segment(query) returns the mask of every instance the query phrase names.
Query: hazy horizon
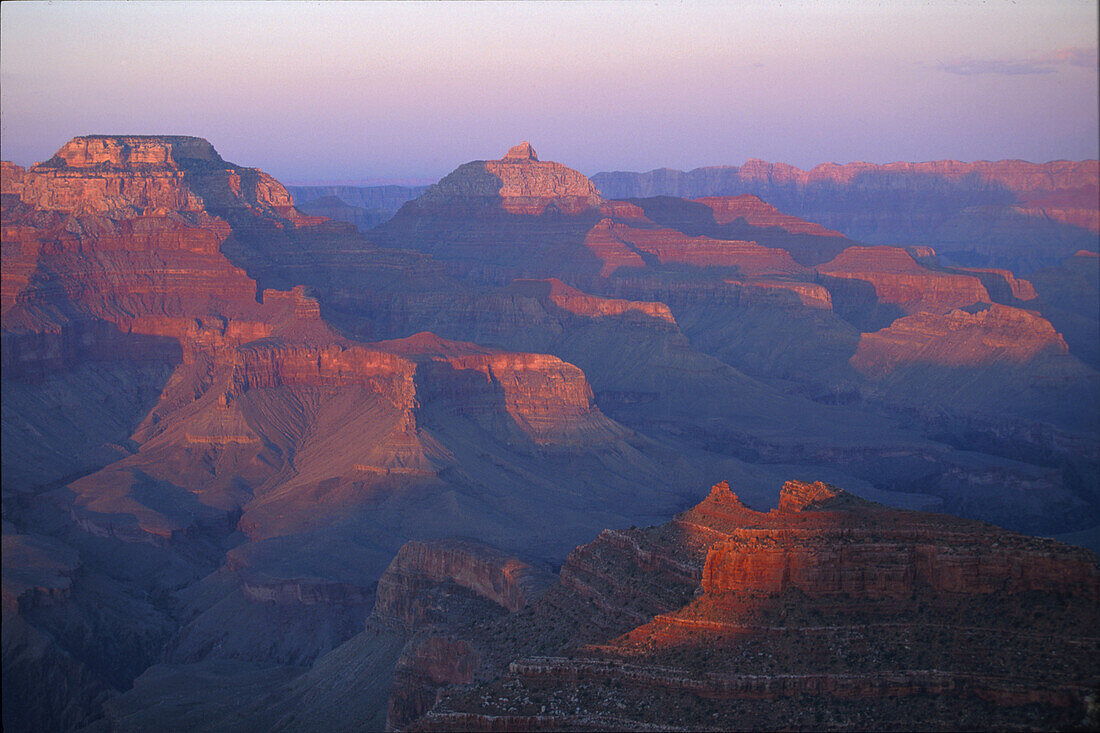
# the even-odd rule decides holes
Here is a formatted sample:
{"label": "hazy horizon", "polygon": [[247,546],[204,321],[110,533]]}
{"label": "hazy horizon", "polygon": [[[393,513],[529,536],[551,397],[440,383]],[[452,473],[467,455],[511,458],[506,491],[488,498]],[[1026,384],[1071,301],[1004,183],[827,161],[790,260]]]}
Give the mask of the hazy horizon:
{"label": "hazy horizon", "polygon": [[223,3],[3,3],[0,54],[0,141],[4,158],[23,165],[47,159],[71,137],[87,134],[187,134],[207,138],[227,160],[262,169],[288,183],[431,182],[468,160],[497,158],[518,141],[529,140],[543,159],[560,161],[585,173],[699,168],[762,159],[808,169],[823,163],[1019,159],[1037,162],[1100,157],[1095,36],[1097,3],[1062,0],[1011,4],[806,2],[795,5],[694,3]]}

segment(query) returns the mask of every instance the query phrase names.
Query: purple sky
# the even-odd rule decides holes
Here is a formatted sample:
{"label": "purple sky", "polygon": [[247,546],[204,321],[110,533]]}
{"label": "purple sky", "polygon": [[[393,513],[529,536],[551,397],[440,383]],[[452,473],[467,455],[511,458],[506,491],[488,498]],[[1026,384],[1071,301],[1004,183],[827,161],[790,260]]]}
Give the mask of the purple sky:
{"label": "purple sky", "polygon": [[820,162],[1019,158],[1036,161],[1098,157],[1096,1],[989,2],[726,2],[228,3],[3,3],[0,7],[0,142],[3,158],[25,164],[45,159],[74,135],[97,133],[190,134],[208,138],[228,161],[262,168],[285,182],[436,179],[467,160],[499,157],[514,143],[529,139],[543,159],[557,160],[585,172],[735,164],[754,157],[809,167]]}

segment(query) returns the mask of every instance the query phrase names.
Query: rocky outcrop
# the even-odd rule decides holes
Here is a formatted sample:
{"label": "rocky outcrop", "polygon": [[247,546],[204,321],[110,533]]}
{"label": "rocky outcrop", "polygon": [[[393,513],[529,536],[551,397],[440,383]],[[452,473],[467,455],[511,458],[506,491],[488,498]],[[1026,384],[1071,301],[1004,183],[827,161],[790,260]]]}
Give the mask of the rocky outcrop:
{"label": "rocky outcrop", "polygon": [[951,271],[975,276],[979,279],[991,298],[996,302],[1012,305],[1034,300],[1038,297],[1033,285],[1026,279],[1016,277],[1008,270],[993,268],[961,268],[951,268]]}
{"label": "rocky outcrop", "polygon": [[600,443],[623,437],[626,431],[605,417],[595,405],[591,387],[580,369],[551,355],[504,352],[467,343],[446,341],[427,332],[403,339],[378,343],[379,348],[415,361],[418,365],[418,397],[424,403],[435,403],[443,409],[470,417],[499,435],[509,435],[517,431],[527,439],[543,445],[559,445]]}
{"label": "rocky outcrop", "polygon": [[[772,515],[741,513],[746,525],[710,548],[701,584],[706,593],[734,593],[742,595],[777,595],[794,588],[807,596],[867,596],[875,599],[908,598],[920,589],[935,594],[1008,594],[1035,591],[1070,594],[1089,599],[1100,592],[1100,584],[1095,565],[1083,553],[1070,553],[1052,543],[1015,536],[997,537],[997,552],[990,552],[984,533],[936,527],[925,517],[894,512],[890,522],[875,522],[868,530],[844,519],[874,510],[860,507],[860,501],[822,483],[788,482],[781,491],[779,507]],[[836,505],[848,511],[829,512]]]}
{"label": "rocky outcrop", "polygon": [[435,705],[439,691],[448,686],[471,684],[482,662],[478,644],[471,636],[471,628],[503,613],[514,613],[534,602],[551,582],[547,573],[497,549],[469,540],[447,539],[408,542],[403,546],[379,580],[375,605],[367,627],[393,628],[410,637],[397,660],[387,707],[387,729],[397,729],[420,717]]}
{"label": "rocky outcrop", "polygon": [[666,304],[659,302],[636,301],[595,296],[583,292],[566,284],[555,278],[544,280],[516,280],[507,288],[508,292],[549,302],[570,313],[587,318],[616,317],[633,313],[669,323],[675,325],[675,320]]}
{"label": "rocky outcrop", "polygon": [[[493,638],[508,637],[510,629],[531,629],[545,638],[527,645],[544,650],[474,676],[474,688],[452,687],[412,729],[598,729],[609,726],[641,730],[668,728],[767,729],[793,721],[808,727],[827,719],[848,727],[886,728],[906,724],[916,706],[926,728],[948,730],[979,720],[986,725],[1027,717],[1030,726],[1052,729],[1083,716],[1085,697],[1100,675],[1092,653],[1098,646],[1096,601],[1100,596],[1100,568],[1090,552],[950,517],[888,509],[821,482],[787,482],[777,508],[764,513],[745,506],[723,482],[702,503],[663,527],[607,533],[573,553],[562,570],[560,583],[531,608],[534,618],[504,618]],[[579,645],[559,637],[550,619],[566,610],[573,597],[590,607],[588,623],[576,626],[576,636],[604,641]],[[683,589],[688,591],[671,610],[660,610]],[[924,706],[933,696],[941,707]]]}
{"label": "rocky outcrop", "polygon": [[517,558],[478,542],[458,539],[428,541],[412,541],[404,544],[379,581],[374,611],[375,618],[390,623],[395,623],[409,633],[432,619],[421,592],[444,583],[452,583],[511,612],[517,611],[530,603],[544,591],[547,584],[543,574]]}
{"label": "rocky outcrop", "polygon": [[767,278],[741,280],[730,278],[724,282],[737,288],[740,306],[751,307],[760,306],[772,308],[808,308],[831,312],[833,305],[831,293],[825,286],[815,283]]}
{"label": "rocky outcrop", "polygon": [[293,202],[283,186],[263,172],[226,163],[205,139],[181,136],[86,136],[75,138],[59,150],[50,160],[32,167],[24,175],[20,198],[23,203],[39,209],[75,214],[101,214],[113,219],[130,218],[135,215],[164,215],[170,212],[197,215],[211,212],[255,207],[292,221],[301,218],[293,208]]}
{"label": "rocky outcrop", "polygon": [[905,250],[889,247],[849,247],[834,259],[816,268],[823,284],[831,290],[834,299],[853,309],[869,306],[893,306],[901,313],[909,314],[924,311],[940,313],[978,303],[988,303],[991,299],[979,277],[932,270],[922,266]]}
{"label": "rocky outcrop", "polygon": [[624,224],[612,224],[608,233],[644,259],[648,256],[651,262],[662,265],[677,264],[702,268],[711,267],[737,268],[738,272],[754,276],[804,274],[805,269],[796,263],[787,252],[781,249],[767,248],[750,241],[725,241],[702,236],[691,237],[673,229],[632,227]]}
{"label": "rocky outcrop", "polygon": [[858,349],[852,358],[852,365],[862,373],[872,377],[885,375],[905,365],[921,364],[954,367],[975,367],[1003,362],[1025,364],[1044,354],[1068,354],[1068,348],[1064,340],[1048,321],[1030,311],[997,304],[973,312],[957,309],[945,314],[921,313],[900,318],[887,328],[862,335]]}
{"label": "rocky outcrop", "polygon": [[584,245],[603,264],[598,274],[603,278],[611,275],[621,268],[646,268],[647,262],[641,253],[617,235],[626,227],[609,218],[603,218],[585,234]]}
{"label": "rocky outcrop", "polygon": [[598,190],[587,178],[578,172],[558,163],[540,161],[531,146],[525,142],[510,149],[504,157],[495,161],[475,161],[463,165],[431,187],[411,205],[417,208],[457,207],[498,208],[513,215],[537,216],[552,212],[569,215],[574,215],[599,207],[602,201]]}
{"label": "rocky outcrop", "polygon": [[798,217],[783,213],[777,208],[754,195],[749,194],[740,196],[722,197],[703,197],[694,200],[710,209],[713,213],[715,223],[722,225],[729,224],[739,219],[754,227],[767,228],[777,227],[788,233],[832,237],[843,237],[841,233],[826,228],[815,222],[805,220]]}

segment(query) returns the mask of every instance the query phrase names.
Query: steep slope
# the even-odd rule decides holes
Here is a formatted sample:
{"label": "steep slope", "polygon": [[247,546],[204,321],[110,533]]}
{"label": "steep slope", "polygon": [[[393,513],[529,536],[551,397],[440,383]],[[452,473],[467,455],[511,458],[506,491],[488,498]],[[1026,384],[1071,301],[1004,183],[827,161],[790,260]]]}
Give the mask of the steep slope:
{"label": "steep slope", "polygon": [[[977,312],[993,304],[1034,309],[1036,300],[1030,283],[1000,269],[948,267],[931,248],[864,247],[819,225],[782,213],[754,196],[589,202],[588,207],[524,208],[519,184],[485,183],[501,196],[488,196],[475,181],[489,163],[477,162],[460,167],[433,195],[407,205],[399,216],[375,232],[384,244],[421,243],[469,285],[458,296],[403,298],[397,304],[373,303],[360,309],[382,333],[400,335],[427,328],[452,338],[497,344],[509,349],[548,351],[585,369],[601,405],[612,417],[652,437],[688,443],[751,462],[828,463],[881,488],[933,493],[969,515],[1009,522],[1013,528],[1052,531],[1078,511],[1091,518],[1095,423],[1096,375],[1071,357],[1058,360],[1057,379],[1043,373],[1052,362],[1038,354],[1005,362],[995,349],[981,348],[966,356],[967,343],[950,339],[951,313],[960,309]],[[938,332],[931,349],[950,359],[970,359],[961,369],[944,364],[914,377],[888,381],[866,368],[864,355],[877,334],[905,316],[918,314]],[[554,281],[598,299],[667,305],[672,321],[639,317],[575,318],[530,285],[499,287],[508,277]],[[991,497],[978,475],[1016,475],[1018,485],[1049,487],[1060,509],[1027,509],[1014,518],[1008,504],[1032,499]],[[877,457],[875,469],[855,468],[853,457],[877,452],[862,436],[893,437],[887,455],[922,456],[938,468]],[[1006,320],[982,317],[970,334],[994,343],[1013,338]],[[882,409],[910,420],[915,429],[953,448],[931,448],[882,420]],[[927,346],[913,330],[897,329],[892,339],[914,354]],[[534,170],[558,170],[523,153],[502,167]],[[1005,389],[973,389],[990,377]],[[509,214],[502,195],[507,189],[516,197]],[[956,448],[974,452],[947,458]],[[544,200],[558,192],[548,185]]]}
{"label": "steep slope", "polygon": [[1100,254],[1081,250],[1057,266],[1037,271],[1030,276],[1038,296],[1037,306],[1043,314],[1065,338],[1072,352],[1094,368],[1100,368]]}
{"label": "steep slope", "polygon": [[474,676],[474,688],[455,686],[412,730],[581,729],[768,729],[779,726],[886,728],[900,726],[942,731],[1028,722],[1027,726],[1050,730],[1079,721],[1085,714],[1085,698],[1097,680],[1096,598],[1100,597],[1100,570],[1092,553],[948,517],[885,509],[829,486],[794,481],[784,485],[778,509],[765,513],[748,509],[721,483],[703,503],[661,527],[604,532],[595,542],[577,549],[562,568],[559,583],[532,607],[489,625],[469,643],[497,643]]}
{"label": "steep slope", "polygon": [[545,278],[564,268],[579,277],[598,273],[598,262],[582,245],[586,231],[600,218],[602,199],[593,184],[579,172],[558,163],[541,161],[527,142],[513,147],[503,158],[493,161],[474,161],[461,166],[429,188],[422,196],[405,204],[392,219],[371,231],[371,239],[384,246],[413,249],[435,255],[448,264],[453,272],[502,285],[517,277]]}
{"label": "steep slope", "polygon": [[[382,301],[390,290],[449,292],[440,268],[416,254],[377,250],[349,229],[297,213],[283,187],[263,173],[224,162],[204,139],[161,136],[96,136],[75,139],[50,160],[24,171],[6,167],[3,218],[5,536],[53,536],[81,550],[72,593],[45,611],[15,607],[11,650],[5,645],[5,673],[55,681],[72,706],[29,695],[6,707],[16,720],[75,726],[95,720],[99,704],[164,654],[184,662],[217,657],[265,666],[308,663],[352,636],[370,608],[373,585],[396,549],[407,539],[467,532],[553,559],[601,524],[654,518],[676,509],[678,479],[660,466],[671,454],[602,415],[582,370],[553,356],[488,349],[426,335],[372,346],[339,336],[322,317],[322,302],[360,304],[364,289]],[[74,713],[51,719],[49,706]],[[295,284],[292,290],[263,287],[265,283]]]}

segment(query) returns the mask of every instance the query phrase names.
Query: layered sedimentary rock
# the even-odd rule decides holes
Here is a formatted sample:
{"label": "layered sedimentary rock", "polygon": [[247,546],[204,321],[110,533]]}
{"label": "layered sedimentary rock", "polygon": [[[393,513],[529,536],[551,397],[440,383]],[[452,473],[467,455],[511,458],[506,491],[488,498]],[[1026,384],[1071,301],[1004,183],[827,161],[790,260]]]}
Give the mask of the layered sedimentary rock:
{"label": "layered sedimentary rock", "polygon": [[471,628],[506,613],[514,613],[534,602],[552,582],[547,573],[512,555],[472,540],[443,539],[405,544],[379,580],[376,602],[368,623],[368,633],[380,628],[396,628],[409,638],[396,662],[387,707],[387,728],[399,728],[422,715],[435,704],[439,691],[450,685],[471,683],[481,662],[480,643],[469,638]]}
{"label": "layered sedimentary rock", "polygon": [[859,348],[852,358],[853,365],[867,376],[879,376],[892,372],[902,366],[920,363],[956,367],[980,367],[1002,362],[1024,364],[1044,354],[1069,354],[1065,341],[1049,322],[1030,311],[996,303],[975,312],[957,309],[944,314],[921,313],[898,319],[888,328],[862,335]]}
{"label": "layered sedimentary rock", "polygon": [[556,306],[572,314],[592,318],[621,316],[634,313],[675,324],[675,320],[666,304],[658,302],[638,301],[600,297],[591,295],[569,286],[555,278],[544,280],[516,280],[508,287],[508,291],[541,300],[547,300]]}
{"label": "layered sedimentary rock", "polygon": [[413,249],[431,254],[448,263],[452,272],[502,285],[518,277],[542,278],[562,275],[564,270],[576,275],[592,276],[599,270],[599,261],[582,246],[585,234],[601,217],[603,200],[591,182],[580,173],[561,164],[539,160],[527,143],[515,147],[500,160],[467,162],[427,190],[421,197],[404,205],[392,219],[370,232],[373,240],[386,247]]}
{"label": "layered sedimentary rock", "polygon": [[380,579],[373,613],[379,618],[396,621],[410,631],[425,623],[425,610],[415,607],[420,590],[446,582],[452,582],[512,612],[525,606],[543,591],[542,576],[521,560],[479,543],[451,539],[429,542],[409,542],[404,545]]}
{"label": "layered sedimentary rock", "polygon": [[34,166],[24,174],[20,196],[22,202],[36,208],[75,214],[103,214],[116,218],[129,218],[136,214],[201,213],[216,210],[256,207],[293,220],[300,217],[293,209],[293,201],[283,186],[263,172],[226,163],[205,139],[181,136],[87,136],[75,138],[63,147],[49,160]]}
{"label": "layered sedimentary rock", "polygon": [[577,214],[599,206],[602,200],[596,187],[583,175],[558,163],[541,161],[528,142],[512,147],[501,159],[493,161],[475,161],[463,165],[431,187],[416,201],[415,206],[420,208],[451,207],[499,208],[511,214],[535,216],[547,213]]}
{"label": "layered sedimentary rock", "polygon": [[[806,270],[793,261],[785,250],[763,247],[750,241],[729,241],[700,236],[690,237],[674,229],[632,227],[625,224],[617,224],[604,220],[590,234],[601,238],[608,236],[617,240],[644,260],[648,259],[656,265],[681,264],[701,268],[716,267],[735,268],[747,275],[802,274]],[[607,230],[606,234],[596,232],[601,226]],[[611,257],[617,257],[616,253],[609,253]]]}
{"label": "layered sedimentary rock", "polygon": [[991,299],[980,278],[975,276],[935,271],[923,266],[904,250],[890,247],[850,247],[829,262],[818,266],[817,271],[834,294],[834,300],[841,300],[855,311],[861,307],[892,306],[900,313],[913,313],[922,311],[941,312],[978,303],[988,303]]}
{"label": "layered sedimentary rock", "polygon": [[641,173],[598,173],[592,180],[608,198],[675,196],[687,198],[754,194],[784,211],[816,222],[858,240],[879,244],[927,243],[969,262],[1034,269],[1036,265],[1051,264],[1084,246],[1095,252],[1100,216],[1097,198],[1100,187],[1100,164],[1096,161],[1058,161],[1036,164],[1018,160],[959,162],[822,164],[807,172],[785,164],[751,160],[740,166],[710,167],[686,172],[664,169]]}
{"label": "layered sedimentary rock", "polygon": [[[6,518],[14,511],[16,536],[55,534],[79,551],[79,565],[62,563],[14,595],[28,648],[48,638],[14,675],[79,681],[86,667],[109,681],[73,685],[72,699],[91,700],[73,720],[91,723],[103,696],[127,689],[148,665],[158,663],[111,713],[112,721],[155,721],[157,705],[199,680],[217,680],[217,695],[187,703],[219,720],[245,714],[274,728],[307,718],[332,728],[346,708],[377,726],[423,715],[446,685],[480,684],[515,660],[520,678],[606,679],[604,661],[587,655],[571,668],[554,659],[678,612],[701,590],[707,553],[721,529],[693,520],[654,530],[610,530],[572,555],[544,611],[534,612],[506,576],[512,560],[431,539],[460,533],[555,564],[601,527],[662,522],[688,502],[683,491],[719,473],[737,474],[754,502],[774,499],[773,476],[827,466],[875,495],[1058,531],[1092,522],[1088,424],[1079,417],[1089,402],[1071,388],[1081,376],[1034,315],[1019,344],[1039,344],[1022,363],[1004,359],[1015,320],[989,316],[976,329],[913,329],[884,351],[906,355],[885,375],[857,370],[861,332],[841,318],[843,273],[867,271],[884,282],[890,321],[905,327],[904,307],[950,320],[979,315],[986,301],[1025,304],[1026,284],[994,270],[966,272],[924,249],[896,268],[855,260],[827,274],[815,269],[853,243],[755,200],[606,202],[580,173],[540,161],[526,145],[498,160],[465,166],[378,231],[379,249],[345,225],[299,214],[277,182],[221,160],[206,142],[190,138],[92,138],[75,140],[48,163],[4,174],[4,445]],[[910,384],[896,394],[966,411],[991,410],[1002,456],[1018,434],[1045,448],[1036,463],[958,450],[879,413],[892,379]],[[1011,363],[1015,375],[984,391],[960,381],[947,394],[907,359],[921,338],[953,344],[986,366]],[[989,297],[943,313],[947,289],[924,301],[889,280],[893,276],[980,283]],[[724,679],[721,690],[877,690],[892,682],[821,676],[787,682]],[[800,565],[780,594],[817,592],[829,584]],[[961,678],[905,670],[906,690],[956,686]],[[1023,398],[1029,423],[1003,419],[1021,385],[1047,391]],[[142,570],[139,577],[96,576],[117,557]],[[631,679],[669,679],[666,661],[642,664]],[[543,703],[560,724],[571,689]],[[240,690],[275,703],[262,709],[233,700]],[[1046,418],[1081,428],[1072,436],[1039,422]],[[750,364],[774,384],[745,375],[730,365]],[[363,629],[377,589],[378,624]],[[50,570],[53,554],[23,554]],[[846,565],[840,587],[850,588],[857,573]],[[690,689],[712,689],[690,669]],[[753,578],[773,579],[766,557]],[[1062,369],[1036,380],[1050,358]],[[382,577],[397,552],[406,562]],[[903,561],[888,547],[882,562]],[[880,305],[873,284],[865,302]]]}
{"label": "layered sedimentary rock", "polygon": [[[5,520],[13,490],[17,534],[31,536],[40,525],[95,548],[92,556],[155,557],[141,582],[110,580],[106,599],[80,579],[100,570],[79,565],[71,597],[61,580],[31,584],[45,591],[4,593],[30,630],[15,643],[37,645],[26,669],[5,663],[5,673],[79,678],[86,662],[109,682],[77,683],[72,696],[97,700],[73,715],[74,726],[98,716],[99,694],[127,688],[144,667],[159,660],[191,665],[224,660],[263,665],[306,665],[356,634],[373,598],[373,585],[403,540],[463,531],[549,557],[561,554],[623,504],[611,498],[629,492],[644,516],[670,503],[668,478],[632,444],[640,439],[601,413],[583,371],[557,357],[446,341],[427,335],[378,344],[341,337],[325,320],[330,307],[353,309],[429,291],[444,300],[453,289],[438,266],[410,252],[380,251],[344,226],[300,215],[283,188],[263,173],[224,162],[208,143],[193,137],[79,137],[43,165],[3,171]],[[654,304],[613,302],[554,288],[544,301],[568,318],[588,318],[571,310],[671,318]],[[108,633],[69,620],[117,597],[125,597]],[[96,644],[129,635],[147,642],[141,654],[101,653]],[[54,720],[27,698],[17,707],[31,719]],[[53,598],[57,609],[22,597]],[[266,636],[272,627],[283,630],[275,644]],[[39,616],[23,618],[23,605]]]}
{"label": "layered sedimentary rock", "polygon": [[665,196],[628,200],[641,211],[649,220],[692,236],[704,236],[720,240],[743,240],[752,241],[769,248],[779,248],[788,252],[795,261],[804,266],[812,266],[829,260],[853,243],[841,234],[825,228],[818,224],[780,211],[754,195],[725,197],[704,197],[695,200]]}
{"label": "layered sedimentary rock", "polygon": [[[1032,727],[1054,728],[1085,715],[1085,698],[1097,678],[1096,598],[1100,597],[1100,569],[1091,553],[949,517],[886,509],[825,484],[792,481],[783,486],[778,509],[759,513],[742,504],[724,483],[716,486],[704,502],[663,527],[608,533],[572,554],[562,570],[560,584],[527,611],[497,622],[494,639],[520,627],[542,637],[522,642],[527,654],[501,663],[504,644],[487,653],[473,690],[456,687],[411,728],[416,730],[577,729],[645,729],[657,725],[692,728],[765,729],[788,723],[878,728],[913,724],[917,708],[922,729],[945,729],[1026,719]],[[576,602],[589,607],[589,619],[563,638],[552,618],[568,612]],[[927,694],[951,705],[930,706]]]}
{"label": "layered sedimentary rock", "polygon": [[748,224],[754,227],[766,228],[777,227],[791,234],[802,234],[833,237],[843,237],[841,233],[826,228],[815,222],[808,221],[782,212],[774,206],[753,195],[743,195],[730,197],[703,197],[694,200],[712,210],[715,224],[724,225],[742,218]]}

